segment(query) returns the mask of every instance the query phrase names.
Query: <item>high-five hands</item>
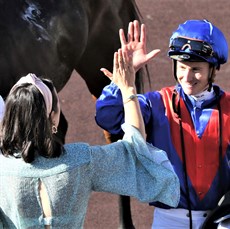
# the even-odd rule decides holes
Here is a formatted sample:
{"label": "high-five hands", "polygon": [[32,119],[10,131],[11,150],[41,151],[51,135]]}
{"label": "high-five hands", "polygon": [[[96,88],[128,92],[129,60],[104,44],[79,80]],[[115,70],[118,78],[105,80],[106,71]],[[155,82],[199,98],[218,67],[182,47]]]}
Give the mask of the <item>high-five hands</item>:
{"label": "high-five hands", "polygon": [[[128,123],[133,126],[139,129],[140,132],[144,139],[146,137],[144,123],[140,108],[140,107],[136,90],[135,81],[135,72],[133,64],[133,58],[130,51],[129,53],[127,49],[121,50],[123,49],[119,49],[118,51],[114,53],[113,70],[113,74],[106,75],[118,86],[121,92],[123,101],[123,104],[125,115],[124,114],[125,119],[125,123]],[[106,69],[100,69],[104,72],[106,72]]]}

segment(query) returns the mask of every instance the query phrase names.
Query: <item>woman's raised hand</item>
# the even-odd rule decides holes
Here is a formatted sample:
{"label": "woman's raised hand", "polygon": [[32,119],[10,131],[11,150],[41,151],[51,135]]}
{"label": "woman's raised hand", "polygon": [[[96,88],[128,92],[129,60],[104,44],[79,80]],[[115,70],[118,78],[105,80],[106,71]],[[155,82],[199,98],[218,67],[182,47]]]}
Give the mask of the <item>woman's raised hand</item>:
{"label": "woman's raised hand", "polygon": [[112,81],[120,88],[121,92],[128,90],[131,88],[133,89],[135,86],[135,72],[133,66],[133,60],[132,56],[128,55],[128,53],[127,51],[119,49],[117,53],[116,51],[114,54],[113,73]]}

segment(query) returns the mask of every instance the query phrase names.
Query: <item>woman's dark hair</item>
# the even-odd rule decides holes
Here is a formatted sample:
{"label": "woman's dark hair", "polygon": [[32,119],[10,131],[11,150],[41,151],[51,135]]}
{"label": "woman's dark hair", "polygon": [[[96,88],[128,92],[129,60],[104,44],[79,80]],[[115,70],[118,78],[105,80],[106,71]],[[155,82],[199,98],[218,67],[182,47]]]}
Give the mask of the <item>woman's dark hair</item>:
{"label": "woman's dark hair", "polygon": [[[32,84],[26,83],[16,87],[7,97],[4,117],[2,122],[1,133],[1,143],[0,147],[4,156],[9,156],[22,157],[25,162],[30,163],[34,161],[37,154],[47,158],[57,157],[60,156],[63,151],[63,145],[60,139],[56,135],[52,133],[52,125],[50,115],[47,118],[47,110],[43,96],[37,88]],[[57,104],[58,100],[54,91],[54,87],[51,81],[46,79],[41,80],[48,86],[51,91],[53,99],[52,111],[57,111]]]}

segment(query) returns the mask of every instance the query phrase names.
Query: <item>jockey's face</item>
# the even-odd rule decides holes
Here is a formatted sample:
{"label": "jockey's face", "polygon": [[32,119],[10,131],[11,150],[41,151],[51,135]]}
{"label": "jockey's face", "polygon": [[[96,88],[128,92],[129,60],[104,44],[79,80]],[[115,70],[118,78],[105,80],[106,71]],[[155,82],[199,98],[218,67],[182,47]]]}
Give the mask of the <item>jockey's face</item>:
{"label": "jockey's face", "polygon": [[185,94],[190,95],[195,95],[203,91],[208,88],[209,81],[208,83],[208,81],[210,68],[209,67],[209,63],[205,62],[185,62],[177,61],[177,78],[178,82],[182,87]]}

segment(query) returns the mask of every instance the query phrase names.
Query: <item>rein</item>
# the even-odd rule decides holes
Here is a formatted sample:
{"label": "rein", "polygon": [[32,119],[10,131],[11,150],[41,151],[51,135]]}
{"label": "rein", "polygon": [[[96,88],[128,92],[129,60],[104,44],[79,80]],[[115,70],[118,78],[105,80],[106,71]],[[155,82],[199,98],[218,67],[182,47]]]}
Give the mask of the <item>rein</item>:
{"label": "rein", "polygon": [[[186,159],[185,144],[183,130],[182,120],[180,102],[180,98],[175,88],[172,97],[172,105],[174,113],[175,113],[178,115],[180,130],[180,135],[181,145],[182,155],[184,174],[185,180],[186,198],[188,206],[189,214],[189,228],[192,229],[192,224],[193,226],[192,219],[192,214],[191,201],[189,189],[188,179],[187,166]],[[221,172],[222,151],[222,143],[223,139],[222,132],[222,120],[221,118],[222,114],[221,110],[220,101],[218,98],[219,93],[216,93],[216,98],[218,111],[219,131],[219,137],[218,135],[219,143],[219,171]],[[176,107],[176,100],[178,96],[178,103]]]}

